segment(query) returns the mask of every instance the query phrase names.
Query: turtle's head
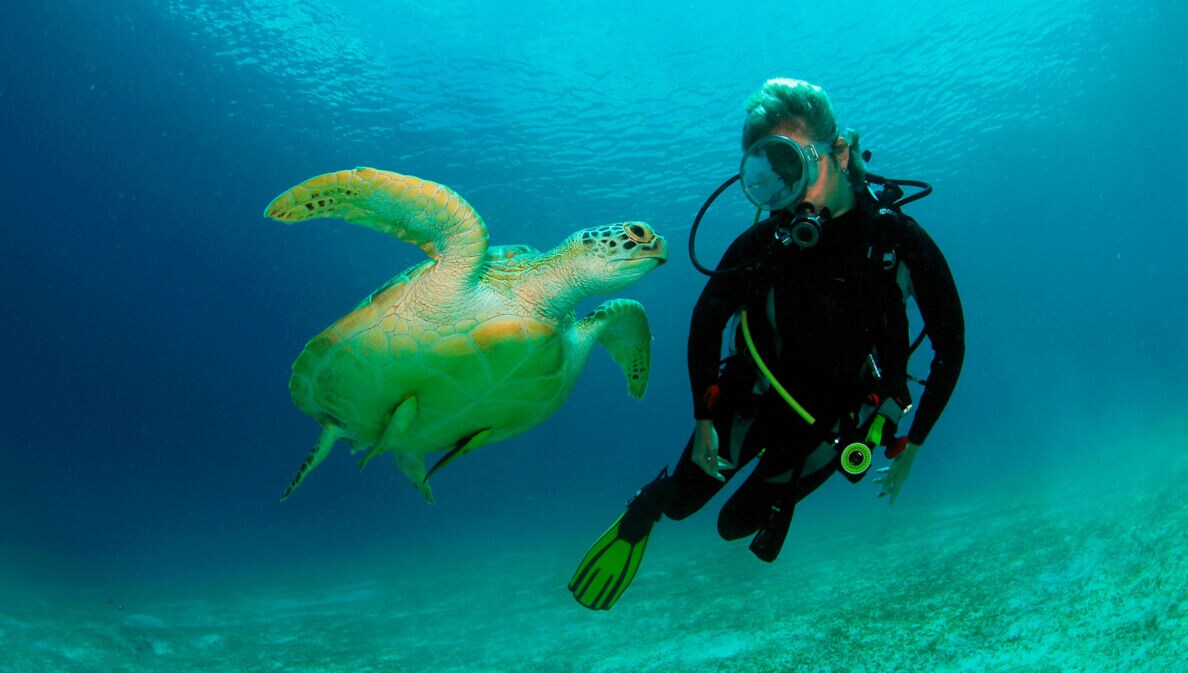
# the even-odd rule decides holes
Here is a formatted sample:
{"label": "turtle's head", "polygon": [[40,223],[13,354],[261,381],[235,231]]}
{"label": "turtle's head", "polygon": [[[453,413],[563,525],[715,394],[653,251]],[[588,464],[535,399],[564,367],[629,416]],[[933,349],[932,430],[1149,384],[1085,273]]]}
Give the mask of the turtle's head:
{"label": "turtle's head", "polygon": [[611,293],[630,285],[667,260],[667,244],[664,238],[656,233],[648,224],[641,222],[624,222],[577,231],[559,247],[570,253],[574,270],[580,278],[580,284],[591,294],[604,294]]}

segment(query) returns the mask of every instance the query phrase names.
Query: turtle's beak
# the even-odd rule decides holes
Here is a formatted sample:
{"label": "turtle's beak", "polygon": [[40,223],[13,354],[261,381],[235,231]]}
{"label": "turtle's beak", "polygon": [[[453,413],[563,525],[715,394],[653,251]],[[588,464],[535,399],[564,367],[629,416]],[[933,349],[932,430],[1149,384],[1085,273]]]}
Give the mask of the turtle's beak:
{"label": "turtle's beak", "polygon": [[657,235],[655,245],[655,253],[654,258],[658,261],[658,265],[664,264],[668,258],[668,250],[667,241],[661,236]]}
{"label": "turtle's beak", "polygon": [[620,259],[619,263],[626,263],[634,265],[654,262],[656,266],[664,264],[668,258],[668,250],[667,241],[662,237],[657,235],[650,241],[646,244],[638,246],[630,252],[634,253],[629,257]]}

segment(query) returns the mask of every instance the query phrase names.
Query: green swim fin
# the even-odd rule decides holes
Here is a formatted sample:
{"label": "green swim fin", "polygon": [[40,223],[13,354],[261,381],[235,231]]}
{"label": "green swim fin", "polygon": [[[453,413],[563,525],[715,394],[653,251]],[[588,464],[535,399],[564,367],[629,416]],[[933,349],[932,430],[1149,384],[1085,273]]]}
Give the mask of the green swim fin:
{"label": "green swim fin", "polygon": [[[593,545],[582,560],[567,586],[578,602],[589,609],[609,610],[626,590],[634,578],[641,562],[652,530],[662,511],[656,496],[656,490],[650,483],[628,504],[627,509]],[[661,482],[667,475],[666,468],[656,480]]]}
{"label": "green swim fin", "polygon": [[631,583],[642,559],[654,522],[649,522],[640,538],[637,531],[624,530],[624,519],[631,512],[625,512],[594,544],[582,560],[568,585],[576,600],[588,609],[603,610],[610,609]]}

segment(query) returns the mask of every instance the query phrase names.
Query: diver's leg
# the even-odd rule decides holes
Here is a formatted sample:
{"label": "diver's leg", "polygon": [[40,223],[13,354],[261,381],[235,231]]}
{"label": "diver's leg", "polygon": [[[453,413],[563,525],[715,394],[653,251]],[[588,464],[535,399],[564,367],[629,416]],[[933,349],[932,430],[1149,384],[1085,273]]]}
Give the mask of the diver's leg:
{"label": "diver's leg", "polygon": [[770,519],[772,503],[778,499],[785,489],[757,478],[752,474],[723,506],[719,514],[717,525],[719,535],[725,540],[730,541],[753,535]]}
{"label": "diver's leg", "polygon": [[749,548],[761,560],[773,562],[780,552],[797,502],[832,473],[829,469],[813,469],[810,488],[802,493],[800,483],[805,476],[806,460],[832,433],[821,430],[821,422],[809,427],[800,419],[792,416],[788,408],[767,406],[748,439],[748,444],[763,445],[765,449],[754,471],[723,507],[718,522],[719,533],[724,539],[732,540],[755,534]]}
{"label": "diver's leg", "polygon": [[[790,474],[792,481],[780,483],[784,473],[776,474],[776,482],[771,481],[772,477],[761,480],[764,485],[778,484],[775,496],[767,495],[766,517],[758,527],[749,548],[757,558],[770,563],[778,557],[785,540],[796,504],[825,482],[837,469],[837,458],[818,468],[806,465],[806,459],[801,457],[799,466]],[[760,516],[756,510],[762,495],[751,500],[752,508],[749,512],[752,516]],[[754,474],[760,474],[763,467],[762,461]],[[831,445],[823,446],[837,454]],[[814,438],[813,443],[823,445]],[[752,479],[759,479],[752,475]]]}
{"label": "diver's leg", "polygon": [[568,585],[576,600],[590,609],[609,609],[630,585],[641,563],[652,529],[661,516],[667,512],[672,518],[683,518],[698,509],[720,489],[721,483],[701,472],[701,480],[687,470],[692,443],[691,437],[684,451],[675,475],[670,476],[666,467],[630,499],[623,514],[593,545],[579,564]]}
{"label": "diver's leg", "polygon": [[838,464],[836,460],[833,460],[816,470],[806,474],[802,474],[798,480],[794,483],[795,502],[799,502],[813,492],[827,481],[831,476],[837,472]]}
{"label": "diver's leg", "polygon": [[[673,473],[666,481],[669,496],[663,504],[662,510],[665,515],[674,520],[680,520],[688,517],[700,509],[721,489],[724,484],[706,474],[702,469],[695,464],[691,457],[694,439],[691,435]],[[722,469],[721,473],[728,480],[732,474],[732,470]]]}
{"label": "diver's leg", "polygon": [[[609,609],[630,585],[640,565],[653,527],[663,514],[675,519],[685,518],[702,507],[724,484],[709,476],[691,461],[693,441],[692,435],[684,448],[673,475],[666,466],[655,479],[644,486],[630,499],[623,514],[593,545],[582,560],[567,586],[581,605],[593,609]],[[734,419],[732,414],[722,413],[722,418],[714,418],[714,425],[719,437],[719,452],[740,466],[744,461],[728,452],[747,433],[736,430],[743,425]],[[729,479],[737,469],[721,470],[725,478]]]}
{"label": "diver's leg", "polygon": [[666,502],[662,512],[671,519],[678,520],[686,518],[700,509],[741,469],[759,453],[760,446],[748,440],[754,419],[743,415],[723,415],[713,420],[719,441],[719,455],[729,461],[735,467],[719,469],[725,481],[719,481],[709,475],[691,459],[694,439],[691,435],[672,475],[668,479],[671,496]]}
{"label": "diver's leg", "polygon": [[[784,500],[800,475],[804,454],[803,445],[813,440],[805,433],[797,433],[784,415],[776,414],[777,418],[769,420],[770,416],[759,420],[744,444],[744,451],[753,454],[766,447],[755,469],[723,506],[718,518],[718,532],[723,539],[734,540],[754,534],[771,520],[775,503]],[[785,516],[790,520],[791,512],[790,506]]]}

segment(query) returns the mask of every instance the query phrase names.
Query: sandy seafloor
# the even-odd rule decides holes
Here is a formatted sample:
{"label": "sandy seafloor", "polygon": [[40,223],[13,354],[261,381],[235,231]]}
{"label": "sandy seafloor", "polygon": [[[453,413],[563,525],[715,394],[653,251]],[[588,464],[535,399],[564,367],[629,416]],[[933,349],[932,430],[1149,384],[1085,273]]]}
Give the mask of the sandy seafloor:
{"label": "sandy seafloor", "polygon": [[1188,509],[1184,504],[1188,460],[1103,466],[1077,483],[973,493],[960,501],[882,509],[843,528],[796,521],[781,558],[771,566],[752,559],[742,543],[722,544],[702,525],[660,524],[635,584],[610,612],[590,612],[577,605],[563,588],[585,544],[571,536],[535,551],[493,552],[481,557],[457,556],[401,566],[370,559],[296,577],[181,589],[129,587],[50,598],[52,591],[7,590],[0,616],[0,670],[5,673],[154,671],[429,672],[575,671],[588,672],[970,671],[1183,672],[1188,640]]}

